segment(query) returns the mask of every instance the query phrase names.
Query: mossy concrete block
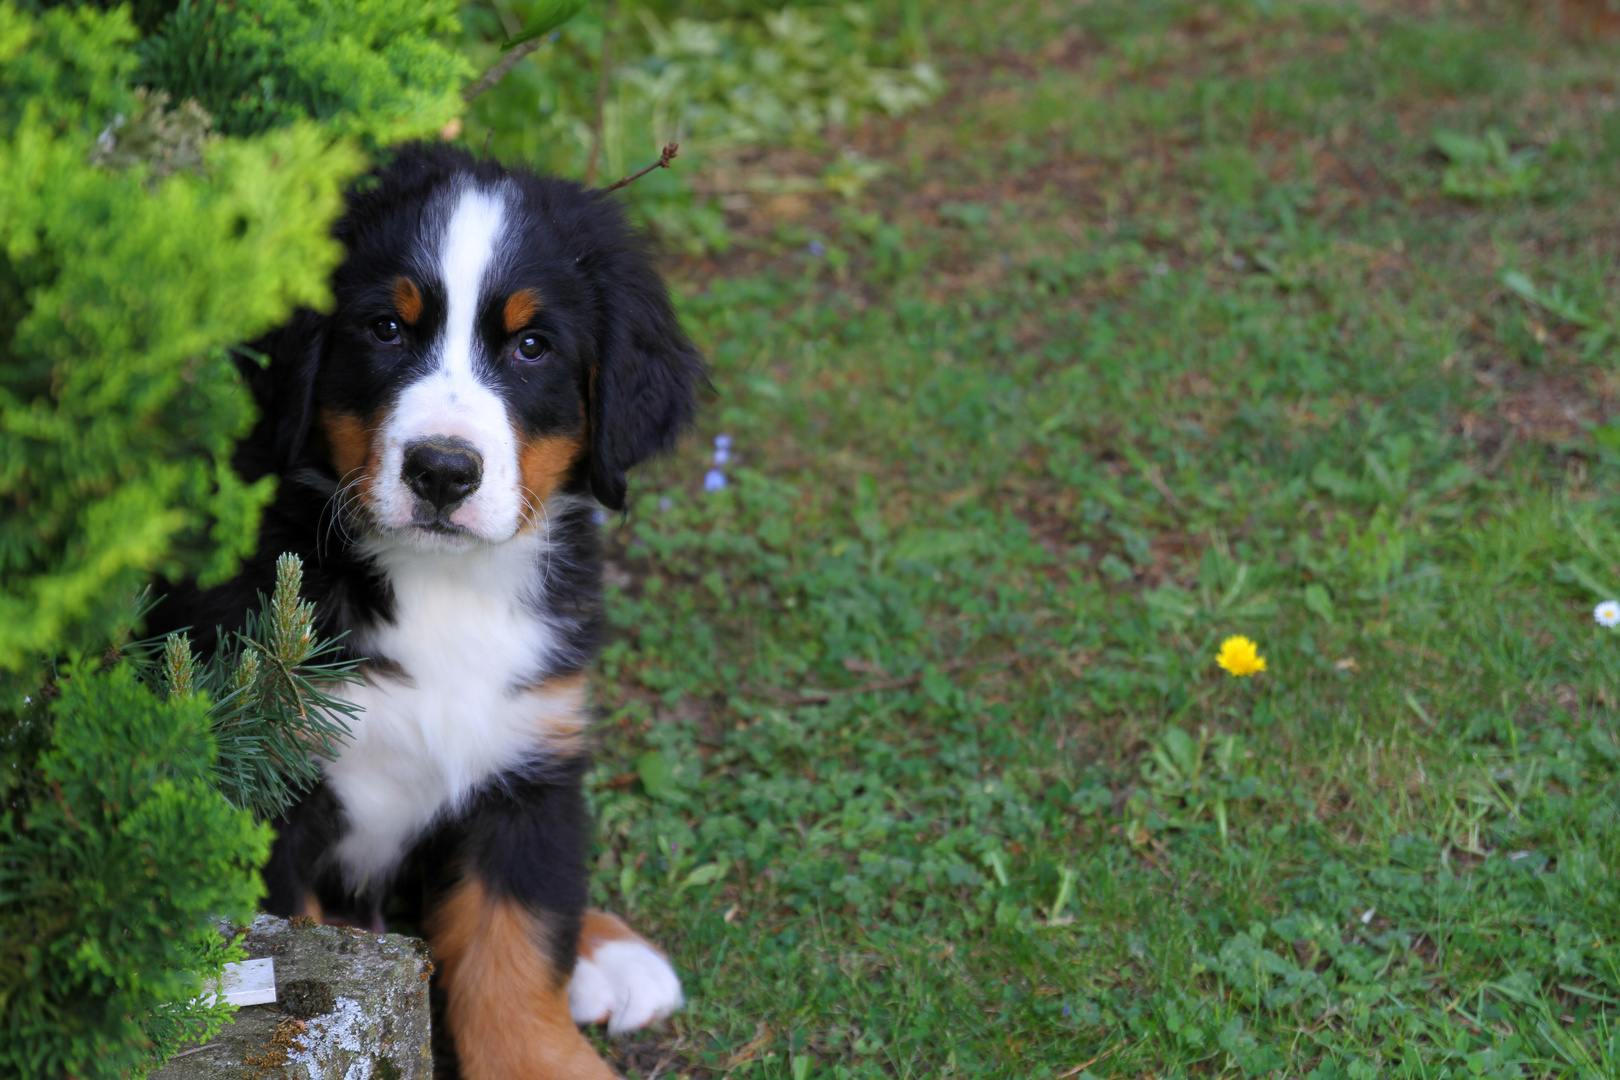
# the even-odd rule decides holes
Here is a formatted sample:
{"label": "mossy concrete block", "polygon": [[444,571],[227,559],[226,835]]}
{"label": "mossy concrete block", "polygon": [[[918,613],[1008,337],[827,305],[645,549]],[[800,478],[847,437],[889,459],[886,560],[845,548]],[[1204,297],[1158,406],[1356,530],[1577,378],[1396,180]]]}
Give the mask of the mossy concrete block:
{"label": "mossy concrete block", "polygon": [[204,1047],[186,1050],[150,1076],[153,1080],[432,1080],[429,986],[433,967],[425,943],[399,934],[374,935],[354,928],[322,926],[305,919],[289,920],[262,915],[251,925],[244,942],[249,957],[274,959],[277,1003],[240,1008],[234,1023]]}

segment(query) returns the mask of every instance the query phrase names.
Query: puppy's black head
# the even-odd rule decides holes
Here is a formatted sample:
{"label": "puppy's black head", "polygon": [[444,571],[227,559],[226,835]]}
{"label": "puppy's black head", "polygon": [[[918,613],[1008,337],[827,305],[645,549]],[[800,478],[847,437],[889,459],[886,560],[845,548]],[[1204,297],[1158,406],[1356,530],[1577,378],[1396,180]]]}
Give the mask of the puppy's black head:
{"label": "puppy's black head", "polygon": [[261,396],[277,423],[275,439],[280,468],[316,465],[338,481],[368,528],[409,545],[432,547],[471,541],[503,542],[527,526],[543,501],[558,493],[590,494],[610,509],[623,509],[628,468],[671,445],[691,418],[703,363],[675,320],[665,289],[639,240],[613,201],[571,183],[501,167],[443,147],[410,147],[402,151],[354,196],[336,231],[348,254],[333,279],[334,307],[329,315],[302,314],[277,338]]}

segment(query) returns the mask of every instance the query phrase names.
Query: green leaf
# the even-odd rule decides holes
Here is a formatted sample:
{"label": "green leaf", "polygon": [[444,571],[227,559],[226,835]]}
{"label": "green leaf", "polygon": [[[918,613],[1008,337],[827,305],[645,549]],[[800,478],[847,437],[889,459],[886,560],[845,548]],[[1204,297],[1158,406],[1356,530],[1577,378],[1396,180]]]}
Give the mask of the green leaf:
{"label": "green leaf", "polygon": [[1553,562],[1553,579],[1561,584],[1574,584],[1585,590],[1593,599],[1601,601],[1613,598],[1616,592],[1613,586],[1605,583],[1593,572],[1578,562]]}
{"label": "green leaf", "polygon": [[715,862],[700,866],[691,871],[676,889],[677,893],[690,888],[710,884],[724,875],[726,868],[724,864]]}
{"label": "green leaf", "polygon": [[884,538],[885,532],[877,486],[874,477],[863,472],[858,478],[856,484],[854,514],[855,522],[860,533],[870,543],[879,543]]}
{"label": "green leaf", "polygon": [[1360,488],[1360,484],[1346,473],[1322,461],[1312,472],[1311,479],[1313,484],[1340,499],[1350,499],[1355,497]]}
{"label": "green leaf", "polygon": [[1305,587],[1303,591],[1303,598],[1306,608],[1317,615],[1330,624],[1334,621],[1333,602],[1326,588],[1319,584],[1312,584]]}
{"label": "green leaf", "polygon": [[1200,754],[1197,742],[1179,728],[1172,727],[1166,730],[1162,740],[1170,760],[1183,779],[1191,777],[1197,770]]}
{"label": "green leaf", "polygon": [[637,760],[636,771],[647,793],[656,798],[672,800],[680,797],[681,793],[668,764],[658,751],[648,751]]}
{"label": "green leaf", "polygon": [[1569,323],[1591,331],[1605,331],[1610,329],[1598,318],[1585,311],[1555,284],[1544,291],[1538,287],[1522,272],[1514,270],[1504,270],[1499,277],[1501,284],[1524,300]]}
{"label": "green leaf", "polygon": [[1499,280],[1502,285],[1522,298],[1534,303],[1539,303],[1537,289],[1527,275],[1518,270],[1504,270],[1500,275]]}
{"label": "green leaf", "polygon": [[972,554],[979,539],[974,533],[944,529],[919,529],[909,531],[901,536],[894,546],[891,557],[897,562],[902,561],[938,563],[956,556]]}
{"label": "green leaf", "polygon": [[534,20],[517,34],[502,43],[502,49],[508,49],[543,36],[567,23],[584,8],[586,0],[540,0],[533,7]]}
{"label": "green leaf", "polygon": [[1436,148],[1452,162],[1466,164],[1485,164],[1492,160],[1492,146],[1484,140],[1456,132],[1442,129],[1435,132],[1433,139]]}

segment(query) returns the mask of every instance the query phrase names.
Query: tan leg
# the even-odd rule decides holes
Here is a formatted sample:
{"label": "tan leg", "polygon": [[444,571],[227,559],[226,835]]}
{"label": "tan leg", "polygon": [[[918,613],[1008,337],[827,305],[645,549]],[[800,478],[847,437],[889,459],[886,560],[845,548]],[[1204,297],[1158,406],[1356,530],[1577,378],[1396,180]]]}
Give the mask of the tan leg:
{"label": "tan leg", "polygon": [[379,909],[370,920],[327,912],[323,908],[314,890],[306,890],[303,895],[302,916],[310,918],[323,925],[351,927],[362,929],[374,934],[383,934],[387,932],[386,924]]}
{"label": "tan leg", "polygon": [[491,896],[480,882],[471,879],[458,886],[434,912],[428,933],[446,992],[446,1018],[456,1044],[462,1078],[471,1080],[608,1080],[615,1075],[574,1025],[570,1015],[566,977],[549,960],[550,931],[543,919],[511,900]]}

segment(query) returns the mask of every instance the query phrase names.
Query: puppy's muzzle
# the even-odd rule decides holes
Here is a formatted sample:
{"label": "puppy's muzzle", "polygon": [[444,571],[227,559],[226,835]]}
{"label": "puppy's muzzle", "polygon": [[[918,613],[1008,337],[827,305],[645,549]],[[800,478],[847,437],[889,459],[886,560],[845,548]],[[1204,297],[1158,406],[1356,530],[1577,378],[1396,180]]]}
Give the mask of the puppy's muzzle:
{"label": "puppy's muzzle", "polygon": [[439,436],[412,442],[406,446],[402,470],[402,479],[411,490],[442,516],[476,491],[482,479],[483,463],[481,455],[465,439]]}

